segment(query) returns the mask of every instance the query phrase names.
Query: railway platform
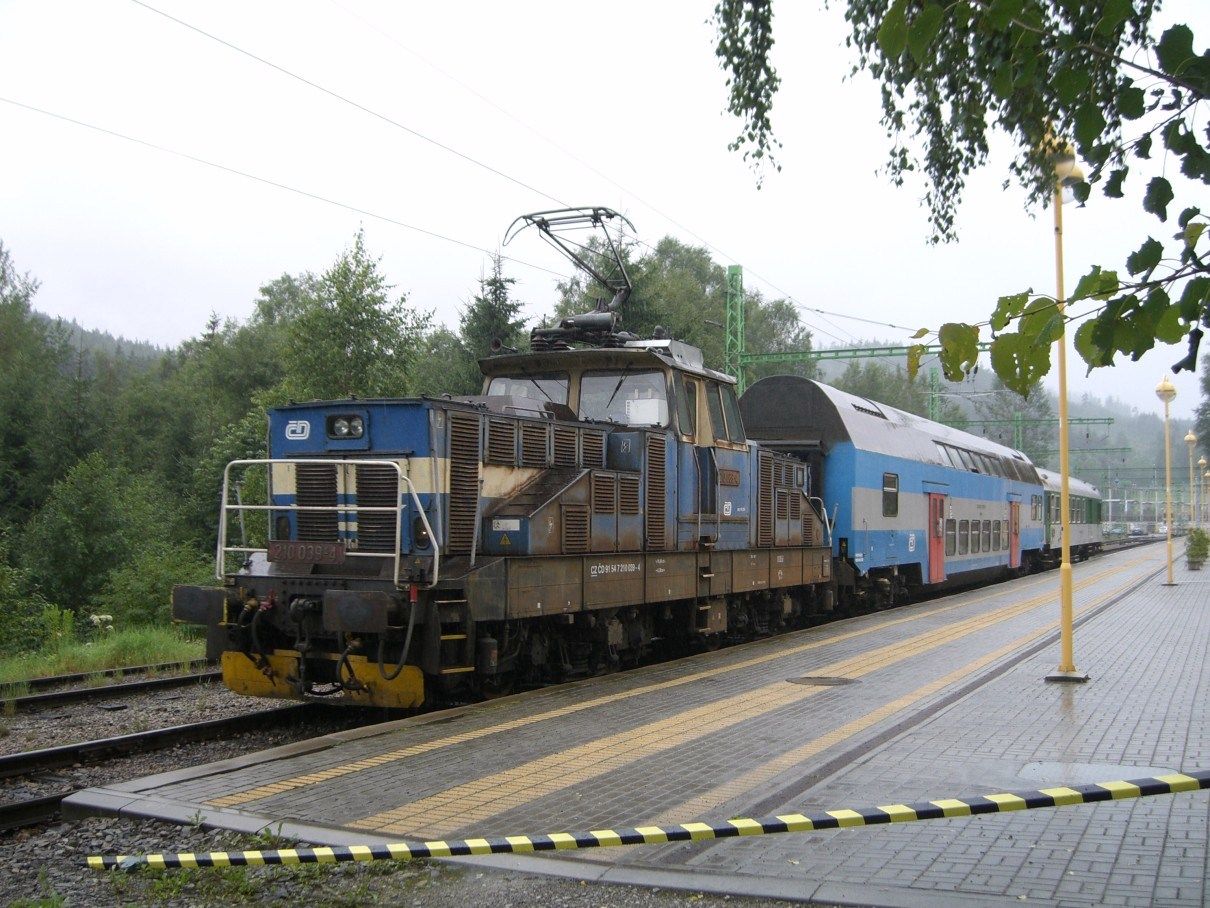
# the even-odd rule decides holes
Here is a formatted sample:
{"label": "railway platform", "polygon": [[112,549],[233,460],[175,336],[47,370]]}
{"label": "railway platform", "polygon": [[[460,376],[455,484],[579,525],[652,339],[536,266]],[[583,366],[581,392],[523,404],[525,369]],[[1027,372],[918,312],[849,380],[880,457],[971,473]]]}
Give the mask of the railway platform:
{"label": "railway platform", "polygon": [[[67,811],[151,817],[248,832],[266,830],[310,842],[343,845],[560,833],[899,804],[1210,769],[1210,574],[1177,569],[1176,586],[1165,586],[1163,544],[1102,556],[1074,567],[1077,666],[1092,676],[1088,684],[1045,684],[1057,661],[1058,573],[1052,572],[637,670],[319,738],[307,742],[74,794]],[[1210,797],[1204,791],[1065,807],[811,832],[534,854],[493,854],[458,860],[586,879],[846,904],[1204,905],[1210,898]]]}

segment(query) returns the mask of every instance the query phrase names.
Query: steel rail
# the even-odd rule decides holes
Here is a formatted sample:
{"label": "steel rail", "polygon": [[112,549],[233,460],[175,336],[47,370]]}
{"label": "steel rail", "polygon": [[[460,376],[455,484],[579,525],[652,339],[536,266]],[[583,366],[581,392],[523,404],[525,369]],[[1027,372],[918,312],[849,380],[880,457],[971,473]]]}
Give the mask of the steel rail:
{"label": "steel rail", "polygon": [[301,718],[304,713],[314,708],[312,704],[294,704],[287,706],[183,725],[134,733],[0,756],[0,778],[10,778],[83,763],[94,763],[117,757],[167,748],[176,744],[212,740],[224,733],[263,729]]}
{"label": "steel rail", "polygon": [[120,675],[140,675],[164,672],[194,671],[210,664],[205,658],[180,662],[171,662],[104,669],[92,671],[39,677],[0,683],[0,689],[12,686],[25,685],[30,691],[41,690],[56,686],[74,684],[96,678],[113,677]]}
{"label": "steel rail", "polygon": [[117,697],[150,691],[185,687],[196,684],[210,683],[222,679],[221,671],[212,670],[204,672],[167,677],[147,678],[122,683],[83,688],[72,688],[12,697],[0,697],[0,701],[18,710],[27,707],[77,703],[107,697]]}

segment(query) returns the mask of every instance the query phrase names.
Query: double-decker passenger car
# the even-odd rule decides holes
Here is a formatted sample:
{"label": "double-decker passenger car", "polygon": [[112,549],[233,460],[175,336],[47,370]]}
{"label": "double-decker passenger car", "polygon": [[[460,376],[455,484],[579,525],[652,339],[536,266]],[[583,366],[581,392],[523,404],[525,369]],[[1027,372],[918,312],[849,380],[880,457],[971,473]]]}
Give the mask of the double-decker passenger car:
{"label": "double-decker passenger car", "polygon": [[741,410],[748,432],[769,447],[820,465],[818,494],[830,515],[837,559],[837,578],[842,594],[873,595],[885,605],[924,588],[975,582],[1033,566],[1044,546],[1043,514],[1030,504],[1043,493],[1041,477],[1023,453],[975,436],[801,377],[775,376],[756,382],[741,399]]}

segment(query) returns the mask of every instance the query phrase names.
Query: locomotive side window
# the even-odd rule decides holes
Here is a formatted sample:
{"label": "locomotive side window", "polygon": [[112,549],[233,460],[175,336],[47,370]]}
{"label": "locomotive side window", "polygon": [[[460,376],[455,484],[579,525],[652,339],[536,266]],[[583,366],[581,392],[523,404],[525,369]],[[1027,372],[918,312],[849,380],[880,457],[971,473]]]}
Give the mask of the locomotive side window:
{"label": "locomotive side window", "polygon": [[491,379],[486,392],[488,396],[517,396],[541,401],[544,400],[566,405],[568,401],[569,380],[566,373],[550,373],[546,374],[521,376],[498,376]]}
{"label": "locomotive side window", "polygon": [[712,435],[715,440],[727,440],[727,431],[724,418],[719,386],[714,382],[708,382],[706,397],[712,425]]}
{"label": "locomotive side window", "polygon": [[727,436],[730,441],[740,444],[746,442],[746,437],[738,406],[738,402],[733,387],[729,385],[721,386],[722,401],[727,423]]}
{"label": "locomotive side window", "polygon": [[677,372],[677,379],[678,391],[677,398],[678,420],[680,424],[680,431],[682,435],[695,436],[697,427],[698,389],[698,383],[685,377],[683,373]]}
{"label": "locomotive side window", "polygon": [[898,517],[899,493],[899,474],[883,473],[882,502],[882,513],[884,517]]}
{"label": "locomotive side window", "polygon": [[579,417],[628,425],[668,425],[667,389],[664,374],[658,371],[628,371],[624,369],[583,373],[580,384]]}
{"label": "locomotive side window", "polygon": [[945,552],[947,556],[953,556],[956,552],[956,521],[952,518],[948,518],[945,524]]}

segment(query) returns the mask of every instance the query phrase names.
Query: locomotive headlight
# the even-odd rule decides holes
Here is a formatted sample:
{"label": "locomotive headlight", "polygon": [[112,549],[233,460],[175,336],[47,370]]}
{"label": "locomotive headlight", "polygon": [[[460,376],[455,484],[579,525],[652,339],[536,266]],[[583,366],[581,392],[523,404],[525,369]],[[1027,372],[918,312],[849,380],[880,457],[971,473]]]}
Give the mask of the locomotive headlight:
{"label": "locomotive headlight", "polygon": [[412,535],[414,547],[418,549],[427,548],[430,542],[430,538],[425,526],[424,522],[419,515],[413,520]]}
{"label": "locomotive headlight", "polygon": [[328,437],[338,439],[355,439],[363,437],[365,430],[364,417],[357,415],[328,416],[327,423]]}

